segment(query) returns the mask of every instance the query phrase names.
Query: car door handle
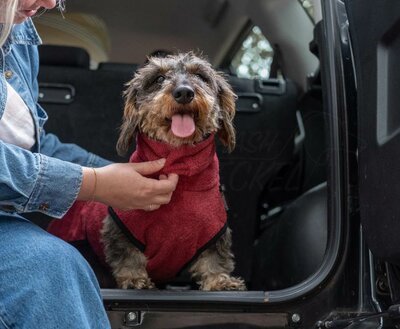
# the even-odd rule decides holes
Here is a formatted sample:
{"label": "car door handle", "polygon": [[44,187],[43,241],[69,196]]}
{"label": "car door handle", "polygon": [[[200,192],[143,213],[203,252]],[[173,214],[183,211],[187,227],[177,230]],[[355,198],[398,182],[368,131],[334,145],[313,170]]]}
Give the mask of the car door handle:
{"label": "car door handle", "polygon": [[256,113],[260,111],[263,102],[263,98],[260,94],[256,93],[237,93],[236,110],[237,112]]}

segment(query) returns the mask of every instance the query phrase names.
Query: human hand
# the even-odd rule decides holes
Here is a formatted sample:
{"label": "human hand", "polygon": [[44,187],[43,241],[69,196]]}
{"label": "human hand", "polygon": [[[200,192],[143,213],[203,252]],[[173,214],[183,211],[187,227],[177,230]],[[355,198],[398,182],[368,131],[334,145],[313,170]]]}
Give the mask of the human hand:
{"label": "human hand", "polygon": [[162,169],[165,163],[165,158],[160,160],[140,163],[117,163],[96,169],[83,167],[83,180],[81,190],[78,196],[78,200],[91,200],[98,201],[121,210],[141,209],[151,211],[159,208],[160,206],[169,202],[178,182],[178,177],[176,174],[160,175],[159,180],[145,177],[144,176],[156,173]]}

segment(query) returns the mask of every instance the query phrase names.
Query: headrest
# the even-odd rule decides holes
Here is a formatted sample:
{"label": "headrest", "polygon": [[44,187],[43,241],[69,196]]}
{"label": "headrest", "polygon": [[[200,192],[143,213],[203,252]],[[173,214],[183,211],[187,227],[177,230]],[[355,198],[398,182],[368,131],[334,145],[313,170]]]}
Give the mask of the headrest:
{"label": "headrest", "polygon": [[139,68],[138,64],[109,62],[100,62],[98,66],[98,70],[109,71],[128,72],[134,72]]}
{"label": "headrest", "polygon": [[89,54],[85,49],[77,47],[69,46],[47,45],[41,45],[39,48],[40,65],[59,66],[63,66],[85,68],[89,69],[90,63],[90,58]]}

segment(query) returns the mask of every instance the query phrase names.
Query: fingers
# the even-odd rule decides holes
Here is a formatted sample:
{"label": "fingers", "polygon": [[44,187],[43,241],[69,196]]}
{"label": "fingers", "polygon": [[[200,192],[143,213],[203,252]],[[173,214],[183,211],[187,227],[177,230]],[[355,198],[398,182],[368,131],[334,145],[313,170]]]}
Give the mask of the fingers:
{"label": "fingers", "polygon": [[177,174],[160,175],[158,179],[148,178],[147,176],[159,172],[165,164],[165,158],[160,160],[141,163],[118,164],[114,164],[104,167],[99,173],[100,183],[98,187],[104,186],[109,188],[99,189],[102,193],[99,192],[97,200],[122,210],[141,209],[148,211],[153,211],[157,209],[162,205],[170,202],[173,192],[176,188],[179,178]]}
{"label": "fingers", "polygon": [[[159,177],[159,181],[155,181],[155,185],[157,189],[157,182],[159,182],[163,181],[168,183],[172,189],[171,191],[166,193],[157,195],[147,201],[151,204],[144,207],[143,210],[148,211],[153,211],[158,209],[163,205],[168,204],[171,200],[173,192],[175,189],[179,178],[178,175],[174,174],[169,174],[171,175],[160,175]],[[162,189],[166,188],[165,186],[161,186]]]}
{"label": "fingers", "polygon": [[[175,181],[174,183],[169,183],[171,182],[167,179],[162,179],[167,183],[171,185],[167,187],[162,186],[161,187],[155,187],[153,190],[152,196],[148,196],[147,202],[150,204],[154,204],[158,205],[167,204],[170,202],[172,195],[176,187]],[[155,193],[156,189],[160,193]],[[160,181],[157,182],[161,182],[161,179]],[[163,192],[166,191],[166,193]],[[156,186],[158,185],[153,185]]]}
{"label": "fingers", "polygon": [[163,195],[160,195],[155,197],[150,200],[147,201],[152,203],[149,203],[151,204],[145,206],[143,209],[143,210],[148,211],[153,211],[158,209],[163,205],[167,204],[171,201],[172,195],[172,191],[171,193]]}
{"label": "fingers", "polygon": [[[161,193],[168,193],[175,190],[177,184],[179,179],[178,175],[174,174],[169,174],[168,176],[164,175],[160,175],[160,180],[152,180],[152,184],[151,188],[156,194]],[[152,174],[157,172],[161,170],[165,163],[166,159],[158,159],[160,160],[138,163],[134,163],[135,171],[144,176]]]}
{"label": "fingers", "polygon": [[148,200],[148,202],[152,202],[150,204],[145,206],[143,209],[143,210],[148,211],[153,211],[159,209],[161,206],[162,205],[168,204],[171,200],[172,195],[172,191],[171,193],[154,197],[152,200]]}
{"label": "fingers", "polygon": [[[163,175],[160,175],[160,179],[160,180],[153,179],[149,179],[150,189],[154,194],[155,195],[163,194],[167,194],[173,192],[176,188],[179,178],[180,177],[176,174],[170,174],[167,176]],[[161,176],[163,177],[162,179]]]}
{"label": "fingers", "polygon": [[151,204],[155,204],[160,205],[168,204],[171,200],[172,196],[172,192],[170,193],[156,196],[152,199]]}
{"label": "fingers", "polygon": [[165,164],[166,159],[159,159],[159,160],[137,163],[132,164],[137,172],[140,174],[145,176],[148,175],[159,172],[164,166]]}
{"label": "fingers", "polygon": [[153,211],[159,209],[161,205],[149,204],[151,205],[146,206],[143,210],[147,211],[148,212]]}
{"label": "fingers", "polygon": [[176,174],[172,173],[170,174],[169,174],[166,180],[160,181],[161,182],[168,182],[168,184],[173,188],[173,192],[175,190],[179,180],[179,176]]}

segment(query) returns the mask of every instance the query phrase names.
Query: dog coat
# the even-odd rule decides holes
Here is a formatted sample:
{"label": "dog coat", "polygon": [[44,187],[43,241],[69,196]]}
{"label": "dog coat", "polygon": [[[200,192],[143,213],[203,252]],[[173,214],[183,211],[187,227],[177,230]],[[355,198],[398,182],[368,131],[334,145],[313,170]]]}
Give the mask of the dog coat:
{"label": "dog coat", "polygon": [[109,208],[102,203],[77,201],[71,208],[63,219],[53,221],[48,228],[49,232],[67,241],[88,240],[91,246],[101,260],[105,261],[103,246],[100,236],[103,219],[109,214],[127,237],[129,241],[145,254],[148,260],[147,271],[154,282],[164,282],[173,278],[211,244],[215,242],[225,231],[227,227],[225,207],[219,189],[219,165],[215,149],[214,135],[195,145],[185,145],[178,147],[173,147],[165,143],[155,141],[138,134],[136,150],[130,158],[130,162],[142,162],[155,160],[161,158],[166,158],[165,166],[154,178],[162,174],[175,173],[179,175],[179,181],[169,204],[163,205],[157,210],[149,212],[141,210],[123,211]]}

